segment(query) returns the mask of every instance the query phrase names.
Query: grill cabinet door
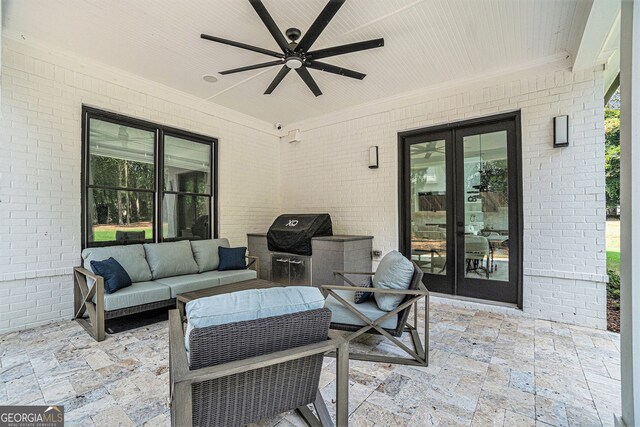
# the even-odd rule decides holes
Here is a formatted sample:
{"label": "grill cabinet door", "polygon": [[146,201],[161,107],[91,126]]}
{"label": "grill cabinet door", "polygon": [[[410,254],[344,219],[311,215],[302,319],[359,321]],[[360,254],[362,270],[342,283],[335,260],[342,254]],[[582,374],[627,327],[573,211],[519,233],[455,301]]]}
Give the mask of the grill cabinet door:
{"label": "grill cabinet door", "polygon": [[290,285],[299,286],[307,286],[311,284],[310,276],[311,268],[311,258],[307,257],[291,257],[289,262],[290,266],[289,271],[290,278],[289,283]]}
{"label": "grill cabinet door", "polygon": [[289,271],[290,267],[289,258],[280,254],[272,254],[271,263],[271,281],[287,285],[289,284]]}

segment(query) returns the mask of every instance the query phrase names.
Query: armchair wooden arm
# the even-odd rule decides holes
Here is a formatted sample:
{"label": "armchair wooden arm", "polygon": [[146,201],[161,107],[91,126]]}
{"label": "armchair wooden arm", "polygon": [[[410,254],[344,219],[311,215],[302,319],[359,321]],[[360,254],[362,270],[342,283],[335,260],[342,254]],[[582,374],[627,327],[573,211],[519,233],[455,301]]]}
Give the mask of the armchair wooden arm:
{"label": "armchair wooden arm", "polygon": [[345,276],[347,275],[354,275],[367,276],[371,276],[375,275],[375,272],[354,272],[338,271],[334,271],[334,278],[339,277],[350,286],[357,287],[358,285],[354,283],[351,279]]}
{"label": "armchair wooden arm", "polygon": [[333,274],[336,275],[344,276],[345,275],[360,275],[371,276],[375,275],[375,272],[357,272],[339,271],[334,271]]}
{"label": "armchair wooden arm", "polygon": [[[425,296],[429,295],[429,291],[425,289],[417,289],[413,290],[407,289],[394,289],[372,288],[366,288],[367,293],[368,292],[384,294],[409,295],[416,295]],[[363,289],[355,285],[350,286],[336,285],[321,285],[320,288],[330,290],[345,290],[355,292]]]}

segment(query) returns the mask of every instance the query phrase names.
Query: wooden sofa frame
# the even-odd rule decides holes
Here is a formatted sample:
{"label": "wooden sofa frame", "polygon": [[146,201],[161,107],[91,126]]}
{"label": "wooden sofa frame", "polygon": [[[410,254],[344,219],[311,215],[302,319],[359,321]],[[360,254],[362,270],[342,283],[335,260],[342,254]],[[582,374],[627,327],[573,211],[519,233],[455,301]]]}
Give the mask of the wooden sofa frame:
{"label": "wooden sofa frame", "polygon": [[[349,342],[333,331],[329,331],[329,338],[325,341],[263,355],[193,370],[190,370],[186,352],[183,319],[180,312],[176,309],[169,312],[169,352],[170,398],[172,425],[183,427],[191,426],[193,413],[192,394],[192,384],[218,379],[299,359],[314,355],[333,351],[336,355],[337,360],[336,373],[336,425],[340,427],[348,425],[349,364]],[[318,390],[313,405],[317,414],[317,418],[306,405],[295,409],[310,426],[334,426],[323,398]]]}
{"label": "wooden sofa frame", "polygon": [[[104,310],[104,278],[82,267],[75,267],[73,272],[74,282],[74,319],[98,342],[105,340],[105,320],[116,318],[151,310],[168,307],[175,307],[177,302],[175,298],[108,311]],[[258,258],[250,256],[246,256],[248,261],[247,268],[252,267],[252,265],[259,276],[259,267]],[[93,279],[94,284],[89,287],[87,278]],[[95,303],[92,301],[95,295]],[[84,317],[85,313],[89,316]]]}

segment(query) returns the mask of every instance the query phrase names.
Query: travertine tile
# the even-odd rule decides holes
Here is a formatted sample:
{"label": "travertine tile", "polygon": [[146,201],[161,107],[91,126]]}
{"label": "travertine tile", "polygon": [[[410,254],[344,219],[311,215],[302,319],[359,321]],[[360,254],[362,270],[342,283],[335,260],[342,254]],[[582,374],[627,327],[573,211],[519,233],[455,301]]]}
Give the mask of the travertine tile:
{"label": "travertine tile", "polygon": [[112,406],[102,411],[95,415],[91,416],[92,420],[95,425],[105,425],[123,427],[136,426],[132,421],[127,415],[121,407],[117,406]]}
{"label": "travertine tile", "polygon": [[[350,362],[350,426],[561,426],[609,426],[620,404],[619,341],[615,334],[522,317],[509,317],[499,314],[435,304],[431,308],[430,335],[430,366],[419,367],[357,361]],[[90,426],[134,425],[169,426],[168,389],[169,390],[167,321],[106,337],[105,341],[97,343],[75,322],[64,322],[17,333],[0,336],[0,404],[64,404],[69,425]],[[335,414],[335,359],[325,358],[319,385],[331,414]],[[386,342],[382,336],[363,336],[353,343],[352,349],[405,356],[403,352]],[[302,420],[296,413],[284,413],[258,423],[255,427],[287,427],[304,425]],[[409,342],[406,333],[402,341]]]}
{"label": "travertine tile", "polygon": [[566,408],[564,403],[541,396],[536,396],[535,400],[536,404],[536,420],[555,426],[568,426],[569,424]]}
{"label": "travertine tile", "polygon": [[536,420],[522,415],[522,414],[517,413],[507,410],[505,413],[504,426],[515,427],[536,427]]}
{"label": "travertine tile", "polygon": [[41,387],[41,392],[46,403],[55,404],[63,400],[67,400],[76,396],[76,391],[70,382],[65,380],[51,385],[47,387]]}

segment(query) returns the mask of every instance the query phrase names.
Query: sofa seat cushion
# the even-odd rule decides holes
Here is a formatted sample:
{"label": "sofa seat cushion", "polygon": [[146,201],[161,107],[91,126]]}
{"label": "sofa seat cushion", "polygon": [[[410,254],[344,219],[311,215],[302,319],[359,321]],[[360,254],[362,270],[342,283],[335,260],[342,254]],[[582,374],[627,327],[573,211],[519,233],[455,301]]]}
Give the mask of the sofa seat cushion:
{"label": "sofa seat cushion", "polygon": [[206,274],[211,274],[211,277],[217,277],[220,281],[220,285],[225,285],[242,281],[256,279],[257,275],[256,271],[248,269],[243,270],[214,271],[204,273]]}
{"label": "sofa seat cushion", "polygon": [[218,248],[221,247],[229,248],[230,246],[229,242],[225,237],[220,239],[194,240],[190,242],[194,258],[198,266],[198,272],[202,273],[208,271],[217,270],[219,265],[219,261]]}
{"label": "sofa seat cushion", "polygon": [[202,328],[210,326],[247,321],[322,308],[324,304],[324,297],[318,288],[305,286],[291,286],[260,289],[251,289],[196,299],[187,303],[185,308],[188,321],[187,329],[185,335],[185,345],[188,351],[190,333],[195,328]]}
{"label": "sofa seat cushion", "polygon": [[154,280],[161,278],[198,273],[198,266],[194,258],[189,240],[163,243],[147,244],[143,245],[152,276]]}
{"label": "sofa seat cushion", "polygon": [[[171,291],[169,287],[154,281],[147,281],[145,282],[137,282],[128,287],[119,290],[113,293],[104,295],[104,310],[109,311],[116,310],[149,303],[171,299]],[[95,303],[95,296],[93,300]]]}
{"label": "sofa seat cushion", "polygon": [[133,282],[144,282],[152,279],[152,275],[146,259],[145,251],[142,245],[138,244],[136,245],[127,245],[89,248],[82,250],[83,265],[87,270],[94,271],[91,266],[91,261],[103,261],[112,257],[123,267]]}
{"label": "sofa seat cushion", "polygon": [[165,285],[171,289],[171,298],[175,298],[179,294],[214,287],[220,285],[220,278],[217,271],[212,271],[208,272],[178,276],[161,278],[155,282]]}
{"label": "sofa seat cushion", "polygon": [[[331,295],[326,298],[325,307],[330,309],[332,313],[332,323],[337,323],[350,325],[363,326],[367,324],[364,321],[354,314],[340,302]],[[389,313],[380,309],[373,298],[363,303],[356,304],[354,300],[354,292],[345,290],[335,290],[334,292],[346,301],[357,310],[371,320],[375,320]],[[397,326],[398,316],[394,315],[382,322],[381,327],[387,329],[395,329]]]}

